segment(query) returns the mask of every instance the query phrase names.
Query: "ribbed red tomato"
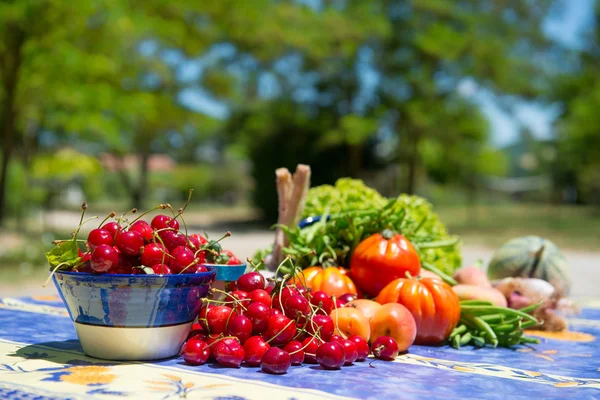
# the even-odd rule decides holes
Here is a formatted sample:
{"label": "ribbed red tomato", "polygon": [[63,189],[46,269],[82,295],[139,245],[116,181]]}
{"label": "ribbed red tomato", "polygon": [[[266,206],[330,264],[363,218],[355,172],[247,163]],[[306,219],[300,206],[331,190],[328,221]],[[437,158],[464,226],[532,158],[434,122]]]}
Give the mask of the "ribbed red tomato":
{"label": "ribbed red tomato", "polygon": [[369,296],[377,296],[382,289],[394,279],[406,277],[407,272],[414,276],[418,275],[420,268],[420,262],[418,254],[412,244],[403,236],[387,230],[382,233],[375,234],[362,241],[353,252],[350,264],[351,276],[358,287]]}
{"label": "ribbed red tomato", "polygon": [[356,295],[358,294],[354,283],[347,273],[345,269],[341,267],[328,267],[324,268],[317,266],[312,266],[305,269],[293,279],[289,279],[288,283],[293,283],[299,286],[305,286],[313,292],[319,291],[323,291],[329,296],[334,296],[338,297],[348,293]]}
{"label": "ribbed red tomato", "polygon": [[460,306],[459,299],[450,286],[441,280],[430,278],[415,278],[407,279],[399,278],[389,283],[379,294],[375,300],[381,304],[394,303],[402,304],[413,314],[417,327],[417,334],[414,344],[439,344],[445,341],[460,320]]}

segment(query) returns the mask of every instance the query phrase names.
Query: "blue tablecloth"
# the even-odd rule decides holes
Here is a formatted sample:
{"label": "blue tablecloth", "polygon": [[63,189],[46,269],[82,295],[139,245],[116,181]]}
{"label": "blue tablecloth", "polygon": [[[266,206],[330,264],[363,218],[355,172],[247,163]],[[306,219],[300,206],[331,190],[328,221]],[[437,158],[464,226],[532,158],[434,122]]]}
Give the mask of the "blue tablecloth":
{"label": "blue tablecloth", "polygon": [[0,299],[0,399],[108,398],[123,397],[162,399],[182,397],[216,399],[315,399],[360,398],[372,399],[419,398],[436,399],[467,398],[482,399],[535,398],[545,399],[564,398],[591,399],[600,398],[600,342],[596,339],[600,334],[600,308],[584,308],[580,315],[570,320],[571,330],[579,334],[559,335],[558,339],[543,338],[540,345],[510,349],[484,349],[412,346],[408,354],[402,355],[394,362],[371,360],[335,371],[325,371],[314,365],[293,366],[286,375],[278,376],[267,375],[254,368],[227,369],[212,365],[193,367],[176,358],[153,363],[109,362],[84,356],[82,352],[72,324],[59,298],[45,297]]}

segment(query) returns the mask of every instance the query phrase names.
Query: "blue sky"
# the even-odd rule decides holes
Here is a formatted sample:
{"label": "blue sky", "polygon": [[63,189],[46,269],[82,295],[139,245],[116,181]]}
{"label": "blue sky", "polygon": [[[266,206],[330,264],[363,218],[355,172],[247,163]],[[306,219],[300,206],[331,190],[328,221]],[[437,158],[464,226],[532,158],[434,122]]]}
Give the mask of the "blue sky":
{"label": "blue sky", "polygon": [[[558,107],[551,105],[545,105],[530,103],[521,103],[517,105],[512,113],[508,113],[500,108],[494,101],[492,96],[477,87],[475,83],[466,79],[459,88],[465,95],[474,96],[481,105],[483,111],[490,121],[492,130],[492,143],[497,146],[505,146],[516,140],[521,126],[529,129],[536,136],[540,138],[547,138],[551,136],[551,124],[558,114]],[[595,0],[556,0],[562,3],[561,13],[555,13],[544,22],[543,29],[548,36],[566,46],[573,48],[579,47],[582,42],[582,36],[593,21],[593,9]],[[180,98],[183,103],[195,110],[212,115],[218,118],[227,118],[228,110],[226,105],[211,98],[210,94],[198,88],[191,88],[184,91]],[[196,80],[201,76],[205,64],[213,59],[210,54],[201,60],[192,60],[185,62],[176,54],[171,54],[173,64],[180,63],[180,79]],[[220,55],[232,49],[218,49],[214,51]],[[142,49],[143,52],[151,53],[153,49]]]}

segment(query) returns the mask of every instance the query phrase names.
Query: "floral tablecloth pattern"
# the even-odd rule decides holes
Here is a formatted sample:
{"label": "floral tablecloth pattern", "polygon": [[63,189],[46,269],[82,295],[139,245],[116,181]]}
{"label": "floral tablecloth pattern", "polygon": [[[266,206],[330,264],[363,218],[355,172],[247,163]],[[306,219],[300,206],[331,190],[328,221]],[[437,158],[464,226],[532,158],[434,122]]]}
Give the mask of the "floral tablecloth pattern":
{"label": "floral tablecloth pattern", "polygon": [[457,350],[447,346],[433,347],[413,346],[408,354],[402,355],[394,363],[370,359],[338,371],[324,371],[319,366],[307,365],[292,367],[286,375],[276,376],[265,374],[254,368],[225,369],[211,364],[192,368],[176,358],[151,363],[106,361],[88,357],[83,354],[70,319],[59,298],[51,296],[25,298],[0,298],[0,399],[108,399],[121,398],[172,399],[185,397],[191,399],[334,399],[353,398],[376,399],[446,399],[463,397],[480,399],[533,398],[556,399],[561,398],[600,399],[600,318],[600,308],[598,304],[587,307],[575,318],[570,319],[571,334],[541,337],[542,344],[512,349],[474,349],[469,347]]}

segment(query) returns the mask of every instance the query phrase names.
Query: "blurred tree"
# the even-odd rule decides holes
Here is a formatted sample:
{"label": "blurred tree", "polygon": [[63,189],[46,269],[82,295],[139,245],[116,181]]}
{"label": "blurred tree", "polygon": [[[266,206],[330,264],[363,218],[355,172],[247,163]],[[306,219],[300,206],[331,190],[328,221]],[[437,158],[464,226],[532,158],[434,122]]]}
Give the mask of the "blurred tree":
{"label": "blurred tree", "polygon": [[577,68],[558,80],[553,92],[553,100],[560,102],[562,106],[562,112],[556,122],[557,136],[557,155],[553,164],[552,170],[556,186],[563,192],[561,200],[572,202],[595,204],[600,204],[600,115],[597,111],[600,107],[600,83],[597,78],[600,70],[600,2],[596,2],[594,24],[595,30],[591,31],[580,54],[580,62]]}

